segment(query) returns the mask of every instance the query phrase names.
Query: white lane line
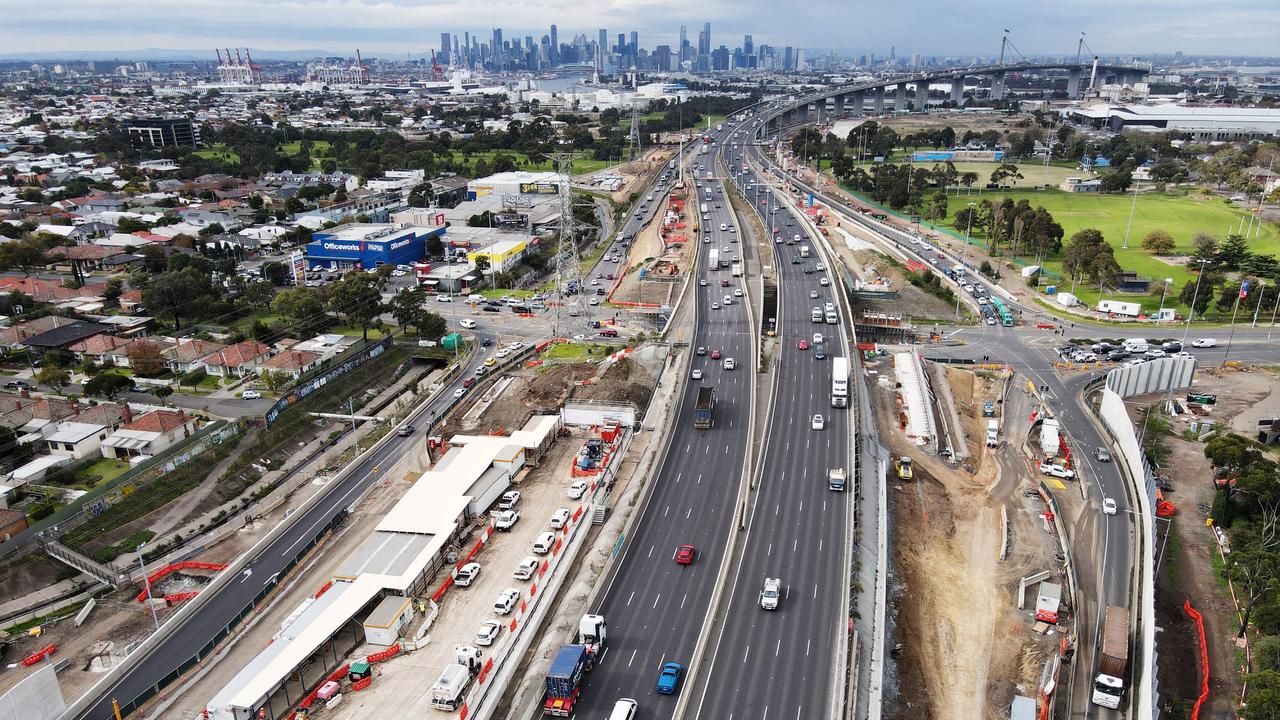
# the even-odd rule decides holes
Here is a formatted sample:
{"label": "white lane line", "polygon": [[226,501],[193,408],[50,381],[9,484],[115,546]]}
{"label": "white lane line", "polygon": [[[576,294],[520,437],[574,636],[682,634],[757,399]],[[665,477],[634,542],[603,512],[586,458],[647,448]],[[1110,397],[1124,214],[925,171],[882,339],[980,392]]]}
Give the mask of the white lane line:
{"label": "white lane line", "polygon": [[691,507],[687,510],[686,515],[686,519],[690,519],[691,515]]}
{"label": "white lane line", "polygon": [[652,558],[652,554],[655,548],[656,547],[652,544],[648,553],[648,557]]}
{"label": "white lane line", "polygon": [[780,654],[780,638],[779,638],[776,643],[775,652],[775,657],[779,656]]}
{"label": "white lane line", "polygon": [[750,645],[748,645],[744,652],[743,660],[743,664],[746,664],[748,660],[750,649]]}
{"label": "white lane line", "polygon": [[806,656],[810,655],[811,638],[806,640]]}
{"label": "white lane line", "polygon": [[633,650],[633,652],[627,664],[630,668],[638,652],[638,648]]}
{"label": "white lane line", "polygon": [[663,515],[665,518],[669,514],[670,506],[668,505],[669,506],[665,506]]}
{"label": "white lane line", "polygon": [[[655,598],[654,602],[652,607],[655,609],[661,597],[661,596],[660,592]],[[816,585],[815,587],[815,594],[816,592]],[[816,598],[816,593],[815,596]]]}
{"label": "white lane line", "polygon": [[818,594],[818,585],[816,582],[814,586],[813,598],[816,599],[816,598]]}
{"label": "white lane line", "polygon": [[626,606],[628,606],[628,608],[631,604],[635,594],[633,590],[627,599]]}

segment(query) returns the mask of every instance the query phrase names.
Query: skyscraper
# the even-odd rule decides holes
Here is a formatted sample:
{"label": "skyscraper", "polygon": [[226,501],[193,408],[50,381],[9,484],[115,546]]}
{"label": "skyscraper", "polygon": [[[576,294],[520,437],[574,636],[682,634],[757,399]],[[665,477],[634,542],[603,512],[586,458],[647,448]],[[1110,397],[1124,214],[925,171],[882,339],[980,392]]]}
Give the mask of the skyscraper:
{"label": "skyscraper", "polygon": [[450,33],[444,31],[441,35],[441,43],[438,61],[444,64],[450,64],[450,57],[452,45]]}
{"label": "skyscraper", "polygon": [[639,51],[638,38],[638,31],[630,31],[630,38],[629,49],[631,54],[635,55]]}
{"label": "skyscraper", "polygon": [[494,67],[500,70],[503,68],[503,49],[502,32],[501,28],[493,28],[493,38],[491,46],[491,52]]}
{"label": "skyscraper", "polygon": [[742,45],[743,54],[749,56],[754,54],[753,36],[748,34],[749,35],[744,35],[743,46]]}
{"label": "skyscraper", "polygon": [[559,48],[558,37],[558,29],[556,24],[551,24],[550,29],[550,43],[553,48]]}
{"label": "skyscraper", "polygon": [[682,24],[680,27],[679,38],[679,45],[677,51],[678,62],[681,62],[687,59],[687,49],[689,46],[687,38],[687,26]]}
{"label": "skyscraper", "polygon": [[704,28],[699,37],[699,48],[698,50],[700,55],[709,55],[711,51],[711,24],[708,22],[704,24]]}
{"label": "skyscraper", "polygon": [[598,32],[597,63],[597,69],[603,69],[603,62],[604,58],[608,53],[607,29],[601,28]]}

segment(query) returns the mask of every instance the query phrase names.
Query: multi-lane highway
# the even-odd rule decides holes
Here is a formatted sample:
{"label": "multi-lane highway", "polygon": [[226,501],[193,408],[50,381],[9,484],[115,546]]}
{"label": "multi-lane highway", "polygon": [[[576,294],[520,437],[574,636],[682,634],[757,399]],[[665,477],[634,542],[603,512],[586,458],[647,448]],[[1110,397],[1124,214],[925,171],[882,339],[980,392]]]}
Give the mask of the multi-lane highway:
{"label": "multi-lane highway", "polygon": [[[638,700],[646,718],[672,717],[678,697],[657,695],[655,685],[662,662],[674,660],[688,666],[709,607],[731,529],[747,448],[755,365],[745,297],[735,297],[734,288],[744,288],[744,278],[731,278],[729,269],[708,270],[710,248],[740,247],[735,234],[719,227],[737,225],[728,202],[723,199],[718,180],[704,180],[690,192],[711,188],[712,196],[699,238],[709,236],[711,243],[698,242],[696,277],[708,283],[695,285],[697,317],[693,344],[707,353],[694,356],[691,369],[701,371],[701,380],[688,379],[665,459],[633,534],[625,539],[622,557],[609,579],[606,593],[593,611],[607,617],[610,639],[598,666],[586,678],[577,717],[604,717],[617,699],[627,697]],[[692,427],[692,413],[698,385],[715,387],[714,427],[702,430]],[[676,564],[673,553],[684,544],[694,545],[698,554],[691,565]],[[691,173],[713,164],[714,151],[687,157]],[[692,198],[686,206],[691,215],[702,201]],[[732,357],[736,367],[727,371],[723,365]]]}
{"label": "multi-lane highway", "polygon": [[[279,580],[300,553],[305,552],[313,541],[328,530],[334,519],[379,478],[379,469],[394,466],[406,453],[419,451],[422,443],[421,436],[403,437],[392,435],[387,443],[364,459],[347,475],[327,489],[323,498],[298,518],[290,518],[291,526],[251,561],[243,578],[227,585],[205,602],[161,643],[139,660],[123,677],[107,688],[95,689],[93,703],[74,717],[98,720],[113,718],[112,699],[117,700],[126,716],[133,710],[135,701],[148,698],[156,692],[157,685],[176,676],[178,668],[199,655],[208,655],[218,634],[236,621],[266,586]],[[423,426],[454,400],[454,393],[485,357],[477,352],[464,372],[407,422]]]}
{"label": "multi-lane highway", "polygon": [[[779,375],[762,464],[743,551],[728,585],[725,618],[710,647],[704,692],[693,704],[696,718],[830,717],[842,698],[834,698],[833,673],[842,669],[838,640],[848,630],[842,608],[850,580],[844,565],[851,493],[828,490],[828,468],[851,469],[852,410],[831,407],[833,358],[848,355],[850,345],[844,324],[813,323],[810,311],[837,302],[834,278],[801,220],[771,192],[757,202],[754,190],[745,190],[768,230],[779,284],[778,344],[770,361]],[[785,597],[776,612],[762,609],[758,601],[765,577],[781,578]],[[729,150],[734,173],[746,185],[758,179],[752,173],[741,174],[744,149]],[[747,139],[755,130],[750,123],[741,129]],[[815,416],[821,415],[821,428],[815,430]],[[748,143],[746,153],[759,151]]]}

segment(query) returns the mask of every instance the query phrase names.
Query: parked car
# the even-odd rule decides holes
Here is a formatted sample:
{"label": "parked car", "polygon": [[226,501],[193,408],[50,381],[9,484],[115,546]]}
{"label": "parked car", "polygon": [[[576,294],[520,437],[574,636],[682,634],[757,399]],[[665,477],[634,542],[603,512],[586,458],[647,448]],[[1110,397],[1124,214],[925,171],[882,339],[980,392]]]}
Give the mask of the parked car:
{"label": "parked car", "polygon": [[515,508],[518,504],[521,498],[521,493],[518,491],[506,491],[500,498],[498,507],[502,510],[507,510]]}
{"label": "parked car", "polygon": [[514,609],[520,598],[520,592],[514,588],[509,588],[500,593],[493,606],[494,612],[499,615],[504,615],[508,614]]}
{"label": "parked car", "polygon": [[518,521],[520,517],[518,510],[511,509],[502,511],[497,517],[494,522],[495,529],[501,531],[509,531]]}
{"label": "parked car", "polygon": [[260,399],[262,396],[259,391],[251,390],[247,390],[242,393],[242,399],[250,400],[255,399]]}
{"label": "parked car", "polygon": [[567,524],[571,517],[570,509],[564,508],[559,508],[552,514],[550,521],[550,526],[554,529],[561,529]]}
{"label": "parked car", "polygon": [[1045,461],[1040,464],[1039,468],[1042,473],[1063,479],[1071,479],[1075,478],[1076,474],[1074,470],[1066,468],[1065,466]]}
{"label": "parked car", "polygon": [[454,585],[461,587],[469,587],[481,571],[481,564],[472,562],[464,565],[456,571],[454,579]]}
{"label": "parked car", "polygon": [[512,576],[520,580],[530,580],[536,572],[541,562],[536,556],[527,556],[518,564]]}
{"label": "parked car", "polygon": [[581,499],[585,494],[590,486],[585,480],[579,480],[572,483],[569,488],[567,494],[569,498],[574,500]]}
{"label": "parked car", "polygon": [[493,620],[489,620],[482,623],[476,634],[476,644],[482,646],[491,646],[502,632],[503,624]]}

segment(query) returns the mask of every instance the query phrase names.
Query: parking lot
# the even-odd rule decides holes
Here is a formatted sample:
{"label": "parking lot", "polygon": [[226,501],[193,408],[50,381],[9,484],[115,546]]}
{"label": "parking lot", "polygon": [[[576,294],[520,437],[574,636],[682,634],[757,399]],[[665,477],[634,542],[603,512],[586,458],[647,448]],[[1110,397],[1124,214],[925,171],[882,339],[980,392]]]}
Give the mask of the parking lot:
{"label": "parking lot", "polygon": [[[455,646],[468,645],[479,647],[483,663],[494,653],[504,652],[510,639],[510,622],[519,615],[519,600],[511,613],[497,614],[493,604],[506,589],[516,589],[523,599],[545,582],[536,573],[531,580],[518,580],[512,574],[527,557],[546,562],[552,556],[534,554],[533,546],[538,536],[551,530],[550,517],[561,507],[575,512],[586,500],[573,500],[566,495],[572,481],[570,466],[584,438],[577,431],[573,436],[559,439],[540,466],[512,487],[522,495],[516,507],[521,517],[509,531],[494,531],[474,560],[482,569],[468,587],[451,586],[440,600],[439,613],[427,633],[426,647],[381,665],[381,675],[367,691],[350,694],[344,704],[344,718],[385,719],[388,708],[398,708],[396,715],[419,717],[434,713],[430,703],[430,688],[447,665],[456,661]],[[497,621],[503,625],[491,645],[477,645],[477,632],[486,621]],[[444,580],[451,564],[428,586],[434,589]],[[478,532],[464,546],[464,555],[481,536]],[[500,513],[496,503],[489,516],[495,519]],[[413,633],[419,627],[416,623],[408,632]]]}

